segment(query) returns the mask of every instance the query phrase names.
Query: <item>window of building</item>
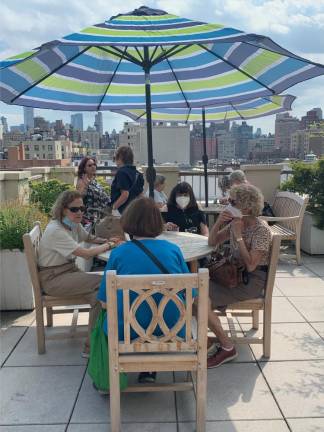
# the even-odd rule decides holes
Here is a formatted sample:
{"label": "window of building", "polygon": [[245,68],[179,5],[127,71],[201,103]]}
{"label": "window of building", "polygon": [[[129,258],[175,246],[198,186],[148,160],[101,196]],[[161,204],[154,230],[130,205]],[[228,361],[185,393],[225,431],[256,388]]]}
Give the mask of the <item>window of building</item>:
{"label": "window of building", "polygon": [[52,151],[53,150],[53,146],[52,145],[48,145],[48,151]]}
{"label": "window of building", "polygon": [[46,155],[47,154],[43,153],[43,159],[46,159]]}
{"label": "window of building", "polygon": [[25,145],[25,151],[29,151],[30,150],[29,145]]}
{"label": "window of building", "polygon": [[30,159],[30,154],[29,153],[25,153],[25,159]]}
{"label": "window of building", "polygon": [[34,149],[35,151],[39,151],[39,145],[34,145]]}
{"label": "window of building", "polygon": [[49,154],[48,157],[48,159],[53,159],[53,154]]}

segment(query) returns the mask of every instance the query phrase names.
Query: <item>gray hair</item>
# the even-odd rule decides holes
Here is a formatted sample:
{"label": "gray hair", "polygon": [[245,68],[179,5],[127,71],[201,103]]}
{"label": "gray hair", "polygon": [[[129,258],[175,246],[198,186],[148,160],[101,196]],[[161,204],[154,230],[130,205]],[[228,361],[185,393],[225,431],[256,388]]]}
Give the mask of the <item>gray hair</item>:
{"label": "gray hair", "polygon": [[250,184],[242,184],[232,187],[230,191],[230,195],[236,202],[235,206],[242,210],[244,214],[246,210],[251,215],[256,217],[260,215],[262,211],[264,204],[264,198],[262,192],[256,187]]}
{"label": "gray hair", "polygon": [[52,219],[61,221],[62,223],[64,209],[66,209],[70,203],[74,201],[76,199],[81,199],[83,198],[80,192],[79,192],[75,190],[66,190],[61,193],[56,200],[53,206],[51,214],[52,214]]}
{"label": "gray hair", "polygon": [[166,177],[162,175],[156,175],[155,181],[154,184],[155,187],[159,185],[161,185],[165,183]]}
{"label": "gray hair", "polygon": [[245,183],[247,180],[245,174],[242,170],[235,170],[230,174],[229,179],[231,185],[234,183],[241,184]]}

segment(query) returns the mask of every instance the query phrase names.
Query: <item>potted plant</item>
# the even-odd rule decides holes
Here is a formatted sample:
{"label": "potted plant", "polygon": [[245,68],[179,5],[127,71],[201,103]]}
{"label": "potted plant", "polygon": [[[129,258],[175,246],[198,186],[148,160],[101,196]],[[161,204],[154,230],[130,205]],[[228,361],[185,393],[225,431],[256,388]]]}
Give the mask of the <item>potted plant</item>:
{"label": "potted plant", "polygon": [[48,217],[34,206],[26,205],[19,201],[10,201],[2,204],[0,211],[0,302],[2,310],[13,310],[34,309],[34,304],[33,293],[25,256],[23,252],[23,246],[22,235],[31,230],[36,220],[39,221],[44,229],[48,221]]}
{"label": "potted plant", "polygon": [[301,235],[301,249],[310,254],[324,254],[324,158],[311,164],[299,161],[292,164],[292,177],[283,184],[281,189],[309,195],[309,203],[304,217]]}

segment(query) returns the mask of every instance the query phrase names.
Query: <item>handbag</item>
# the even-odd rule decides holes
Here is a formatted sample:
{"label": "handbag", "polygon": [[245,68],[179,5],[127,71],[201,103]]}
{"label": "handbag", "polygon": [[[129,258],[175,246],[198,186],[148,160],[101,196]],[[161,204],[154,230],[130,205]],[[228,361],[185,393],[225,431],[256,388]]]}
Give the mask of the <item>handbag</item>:
{"label": "handbag", "polygon": [[205,266],[209,271],[209,275],[210,279],[216,283],[231,289],[236,288],[240,283],[244,282],[243,277],[244,271],[244,267],[238,264],[237,260],[230,255],[226,257],[222,255],[218,252],[214,252],[209,260]]}
{"label": "handbag", "polygon": [[106,215],[101,221],[96,224],[95,229],[95,234],[99,237],[108,239],[114,237],[118,237],[124,240],[125,238],[125,234],[121,226],[120,222],[120,218],[112,215],[112,208],[108,207],[105,211]]}
{"label": "handbag", "polygon": [[[100,390],[108,391],[110,387],[109,378],[109,369],[108,346],[108,339],[103,329],[104,320],[105,320],[106,311],[102,310],[99,315],[95,326],[92,331],[90,339],[90,356],[87,371],[96,387]],[[126,388],[128,384],[127,375],[124,373],[120,373],[120,389],[122,390]]]}

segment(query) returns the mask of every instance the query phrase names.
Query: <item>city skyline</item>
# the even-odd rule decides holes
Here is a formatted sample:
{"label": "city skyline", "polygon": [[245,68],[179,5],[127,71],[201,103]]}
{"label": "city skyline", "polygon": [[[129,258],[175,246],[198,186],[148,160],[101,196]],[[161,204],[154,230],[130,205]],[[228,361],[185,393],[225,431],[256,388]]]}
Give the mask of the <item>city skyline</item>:
{"label": "city skyline", "polygon": [[[279,3],[275,0],[243,0],[238,3],[236,0],[229,0],[225,2],[218,0],[206,0],[206,7],[201,9],[199,0],[192,0],[173,2],[166,0],[152,0],[146,2],[148,6],[163,9],[169,12],[190,18],[195,18],[207,22],[220,22],[250,32],[264,34],[273,38],[276,42],[295,53],[314,61],[324,63],[324,42],[321,37],[321,32],[324,25],[324,5],[307,2],[287,0]],[[59,0],[52,6],[44,6],[39,1],[31,0],[27,10],[21,10],[21,4],[15,0],[3,0],[0,34],[0,58],[2,59],[39,45],[87,25],[99,22],[116,13],[133,9],[143,2],[130,0],[124,1],[122,8],[119,2],[113,0],[109,6],[109,11],[105,12],[105,3],[100,0],[94,0],[89,7],[85,1],[66,4]],[[307,82],[301,83],[286,92],[298,96],[291,112],[293,116],[301,117],[307,111],[317,106],[321,106],[319,101],[324,100],[324,77],[319,77]],[[0,103],[0,115],[7,117],[9,126],[16,125],[23,123],[22,108]],[[113,129],[121,131],[124,121],[129,121],[128,117],[105,111],[103,115],[103,130],[109,132]],[[43,110],[35,109],[35,116],[40,115],[51,121],[61,119],[66,123],[70,121],[71,112]],[[274,133],[275,115],[249,121],[255,128],[261,127],[264,133]],[[95,113],[83,113],[84,125],[93,125]],[[16,32],[15,17],[23,15],[18,38]],[[270,14],[266,12],[270,9],[276,11]],[[242,12],[237,15],[237,8]],[[73,20],[67,19],[73,15]]]}

